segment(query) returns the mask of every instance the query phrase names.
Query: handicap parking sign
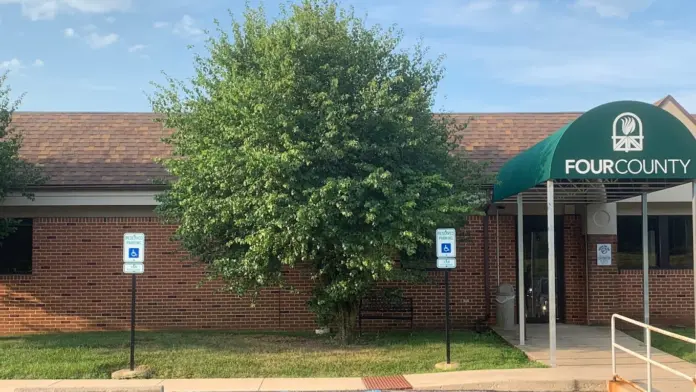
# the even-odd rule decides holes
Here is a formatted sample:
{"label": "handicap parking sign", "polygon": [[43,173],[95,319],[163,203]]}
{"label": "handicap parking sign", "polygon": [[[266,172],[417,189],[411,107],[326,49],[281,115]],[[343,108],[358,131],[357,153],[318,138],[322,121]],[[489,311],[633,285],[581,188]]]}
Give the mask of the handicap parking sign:
{"label": "handicap parking sign", "polygon": [[451,244],[449,243],[442,243],[441,246],[441,251],[443,254],[448,253],[446,254],[451,253]]}
{"label": "handicap parking sign", "polygon": [[453,228],[440,228],[436,230],[436,257],[441,258],[456,258],[456,230]]}
{"label": "handicap parking sign", "polygon": [[140,263],[144,262],[144,256],[145,250],[144,246],[145,240],[145,235],[142,233],[124,233],[123,254],[123,259],[124,263]]}

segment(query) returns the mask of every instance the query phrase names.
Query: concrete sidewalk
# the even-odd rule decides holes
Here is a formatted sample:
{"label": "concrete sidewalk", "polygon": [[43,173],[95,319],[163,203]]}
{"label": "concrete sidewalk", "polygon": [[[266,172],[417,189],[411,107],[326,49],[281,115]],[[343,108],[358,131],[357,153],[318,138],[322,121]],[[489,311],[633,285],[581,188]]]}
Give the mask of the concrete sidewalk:
{"label": "concrete sidewalk", "polygon": [[[557,369],[524,369],[463,371],[409,375],[405,375],[406,380],[416,389],[461,390],[529,391],[557,391],[561,392],[581,391],[585,392],[606,391],[606,382],[610,373],[606,368],[584,370],[555,368]],[[200,391],[210,392],[235,391],[336,391],[367,390],[361,378],[249,378],[247,379],[161,379],[139,380],[0,380],[0,392],[13,392],[15,388],[125,388],[163,386],[166,392],[177,392]]]}
{"label": "concrete sidewalk", "polygon": [[[556,356],[558,369],[584,374],[591,374],[593,367],[597,371],[596,375],[608,379],[612,379],[611,368],[612,364],[611,353],[611,332],[609,327],[557,324],[557,349]],[[519,346],[518,331],[508,331],[496,330],[505,340],[525,352],[529,358],[549,365],[549,355],[548,324],[527,324],[527,343],[523,346]],[[647,363],[617,349],[617,374],[623,378],[630,380],[644,387],[647,380]],[[661,392],[694,391],[694,383],[683,379],[657,367],[652,365],[653,392]],[[653,347],[651,352],[652,359],[688,375],[696,375],[696,365],[687,362]],[[642,355],[646,355],[646,346],[640,341],[620,331],[616,331],[616,343]]]}

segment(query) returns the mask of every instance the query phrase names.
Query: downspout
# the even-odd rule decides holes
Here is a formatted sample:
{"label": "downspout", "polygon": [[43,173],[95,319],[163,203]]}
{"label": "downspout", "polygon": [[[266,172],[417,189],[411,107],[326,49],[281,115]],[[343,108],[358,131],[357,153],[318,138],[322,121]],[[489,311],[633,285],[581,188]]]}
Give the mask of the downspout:
{"label": "downspout", "polygon": [[590,277],[589,268],[588,245],[588,238],[587,229],[585,229],[584,240],[585,244],[584,248],[585,258],[585,263],[586,299],[586,321],[587,325],[590,325],[590,316],[589,318],[590,310],[590,288],[589,281]]}
{"label": "downspout", "polygon": [[499,232],[500,228],[499,219],[499,210],[503,208],[502,206],[497,206],[496,209],[496,253],[497,275],[497,284],[496,288],[500,286],[500,245]]}
{"label": "downspout", "polygon": [[491,314],[491,302],[489,278],[490,278],[489,257],[489,205],[486,209],[486,214],[484,215],[483,228],[483,242],[484,250],[483,248],[484,256],[484,286],[485,308],[485,314],[483,322],[486,324],[489,322]]}

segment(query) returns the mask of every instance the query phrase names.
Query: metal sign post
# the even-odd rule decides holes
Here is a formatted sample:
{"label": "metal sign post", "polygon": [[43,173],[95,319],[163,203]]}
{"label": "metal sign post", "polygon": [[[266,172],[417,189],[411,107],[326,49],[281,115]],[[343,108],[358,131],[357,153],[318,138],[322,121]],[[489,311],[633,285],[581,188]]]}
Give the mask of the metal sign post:
{"label": "metal sign post", "polygon": [[131,304],[130,358],[130,369],[132,372],[135,368],[135,334],[136,312],[136,275],[144,273],[144,251],[145,235],[142,233],[124,233],[123,256],[123,273],[132,275]]}
{"label": "metal sign post", "polygon": [[449,364],[451,363],[450,346],[451,346],[450,337],[450,310],[449,287],[449,270],[446,268],[444,272],[445,276],[445,311],[446,349],[446,363]]}
{"label": "metal sign post", "polygon": [[450,323],[450,307],[449,270],[456,268],[456,230],[451,228],[445,229],[436,229],[436,245],[437,269],[444,269],[445,301],[445,328],[446,350],[446,366],[451,365],[451,354]]}
{"label": "metal sign post", "polygon": [[135,336],[136,310],[135,312],[136,304],[136,274],[132,274],[132,284],[131,307],[131,318],[130,349],[130,369],[132,372],[135,368]]}

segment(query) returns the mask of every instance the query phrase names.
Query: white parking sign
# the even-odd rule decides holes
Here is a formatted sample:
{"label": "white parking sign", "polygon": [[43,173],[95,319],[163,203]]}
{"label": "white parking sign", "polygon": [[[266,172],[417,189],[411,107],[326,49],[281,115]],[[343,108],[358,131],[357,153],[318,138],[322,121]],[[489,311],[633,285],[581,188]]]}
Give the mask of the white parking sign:
{"label": "white parking sign", "polygon": [[436,258],[456,258],[456,230],[453,228],[440,228],[436,230]]}
{"label": "white parking sign", "polygon": [[123,259],[124,263],[144,263],[144,247],[145,237],[144,233],[124,233],[123,254]]}

